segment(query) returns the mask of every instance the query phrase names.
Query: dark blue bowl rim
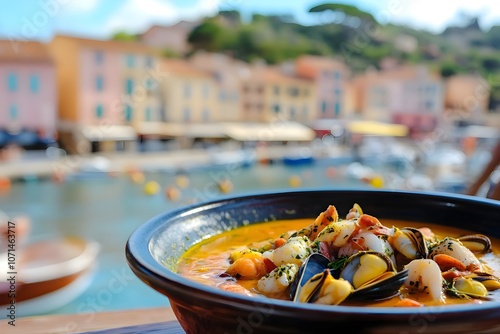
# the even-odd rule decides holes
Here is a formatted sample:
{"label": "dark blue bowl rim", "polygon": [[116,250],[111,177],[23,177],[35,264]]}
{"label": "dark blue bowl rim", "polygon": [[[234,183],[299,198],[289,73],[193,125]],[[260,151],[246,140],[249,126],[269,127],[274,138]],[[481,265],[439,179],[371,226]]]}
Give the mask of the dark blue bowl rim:
{"label": "dark blue bowl rim", "polygon": [[[126,255],[127,261],[133,272],[142,280],[153,288],[170,298],[168,292],[171,288],[184,291],[194,297],[212,299],[216,298],[219,302],[249,308],[255,307],[256,303],[260,305],[266,305],[292,312],[308,311],[331,313],[342,313],[366,315],[380,315],[409,316],[416,313],[412,307],[395,308],[381,307],[346,306],[334,306],[310,304],[279,300],[263,297],[250,297],[228,292],[193,281],[189,280],[170,270],[154,259],[149,250],[149,243],[153,236],[172,218],[220,206],[237,201],[253,200],[271,196],[280,196],[303,193],[327,192],[336,193],[359,193],[384,194],[426,197],[430,199],[445,201],[450,200],[471,202],[495,210],[500,210],[500,201],[474,196],[434,191],[420,191],[365,189],[334,189],[314,188],[316,189],[264,191],[249,193],[236,196],[222,196],[216,199],[185,206],[177,209],[165,212],[153,217],[138,227],[130,236],[126,244]],[[500,302],[486,302],[481,304],[464,304],[426,307],[425,314],[434,315],[451,315],[464,312],[486,312],[500,309]]]}

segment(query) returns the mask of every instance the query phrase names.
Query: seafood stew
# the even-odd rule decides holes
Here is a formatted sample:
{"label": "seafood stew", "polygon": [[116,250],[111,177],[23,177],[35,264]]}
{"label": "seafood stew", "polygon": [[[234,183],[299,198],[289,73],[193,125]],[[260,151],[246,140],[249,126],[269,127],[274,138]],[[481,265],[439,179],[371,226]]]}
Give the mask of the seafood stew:
{"label": "seafood stew", "polygon": [[186,277],[224,290],[251,296],[259,295],[297,302],[336,305],[409,306],[424,306],[464,303],[483,303],[492,300],[500,300],[498,241],[485,235],[459,229],[430,224],[390,220],[381,220],[364,212],[358,204],[354,205],[342,218],[334,205],[329,205],[315,220],[307,219],[284,220],[246,226],[222,233],[194,246],[184,254],[177,266],[178,273]]}

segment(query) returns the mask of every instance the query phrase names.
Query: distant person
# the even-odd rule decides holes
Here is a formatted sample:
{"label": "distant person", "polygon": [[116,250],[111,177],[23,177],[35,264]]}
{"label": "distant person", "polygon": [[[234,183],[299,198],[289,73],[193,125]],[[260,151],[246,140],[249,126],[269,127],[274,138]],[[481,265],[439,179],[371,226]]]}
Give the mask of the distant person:
{"label": "distant person", "polygon": [[465,194],[472,195],[476,195],[481,187],[485,182],[490,181],[493,183],[487,193],[486,197],[491,199],[500,200],[500,180],[490,180],[493,173],[500,165],[500,139],[499,139],[493,149],[490,161],[485,167],[482,172],[474,182],[470,186],[467,190]]}

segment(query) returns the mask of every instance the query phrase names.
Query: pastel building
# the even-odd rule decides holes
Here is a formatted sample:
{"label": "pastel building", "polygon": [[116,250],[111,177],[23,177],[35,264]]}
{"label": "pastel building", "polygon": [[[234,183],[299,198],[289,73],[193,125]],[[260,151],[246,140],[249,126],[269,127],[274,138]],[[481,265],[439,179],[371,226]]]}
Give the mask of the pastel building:
{"label": "pastel building", "polygon": [[241,62],[223,54],[202,52],[198,52],[189,58],[189,62],[195,67],[211,73],[217,84],[218,90],[217,102],[221,120],[228,121],[240,121],[242,117],[241,110],[241,90],[242,78],[249,71],[248,64]]}
{"label": "pastel building", "polygon": [[346,92],[348,83],[350,78],[350,71],[344,63],[332,58],[308,55],[304,55],[297,58],[295,62],[295,71],[299,77],[306,78],[314,81],[317,88],[316,118],[321,119],[341,118],[345,117],[348,112],[349,108]]}
{"label": "pastel building", "polygon": [[156,121],[161,119],[160,85],[165,76],[158,67],[158,52],[139,43],[95,40],[63,36],[57,36],[50,42],[50,49],[57,65],[57,78],[59,93],[59,127],[67,149],[71,152],[107,151],[130,149],[137,138],[137,127],[140,122]]}
{"label": "pastel building", "polygon": [[408,126],[412,134],[416,135],[429,132],[434,130],[444,110],[444,88],[441,78],[424,66],[403,66],[392,69],[379,71],[369,71],[354,78],[351,83],[356,92],[355,109],[364,119],[401,124]]}
{"label": "pastel building", "polygon": [[250,69],[243,81],[241,94],[242,100],[242,121],[263,122],[271,122],[277,119],[300,122],[304,124],[308,124],[316,118],[317,94],[315,82],[309,79],[300,78],[277,67],[257,65]]}
{"label": "pastel building", "polygon": [[54,63],[45,45],[37,42],[29,42],[0,40],[0,147],[12,143],[27,147],[45,142],[52,142],[56,139],[57,97],[55,70]]}
{"label": "pastel building", "polygon": [[490,95],[490,86],[487,80],[479,75],[461,74],[463,75],[453,75],[445,80],[445,103],[446,113],[454,116],[464,121],[472,123],[483,123],[488,113],[488,106]]}

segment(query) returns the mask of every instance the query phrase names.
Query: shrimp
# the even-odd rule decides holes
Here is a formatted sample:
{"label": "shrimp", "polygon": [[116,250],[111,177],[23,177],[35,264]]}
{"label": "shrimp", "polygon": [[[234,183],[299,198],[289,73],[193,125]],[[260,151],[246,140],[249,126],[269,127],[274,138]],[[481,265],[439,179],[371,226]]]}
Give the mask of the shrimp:
{"label": "shrimp", "polygon": [[356,222],[351,220],[340,220],[342,221],[333,222],[324,228],[317,236],[316,241],[328,242],[326,243],[332,247],[341,247],[346,245],[350,239],[352,235],[354,235],[358,229]]}
{"label": "shrimp", "polygon": [[339,249],[338,255],[339,257],[352,255],[362,250],[372,250],[381,253],[385,254],[390,257],[394,264],[395,262],[396,264],[393,249],[390,243],[382,236],[378,236],[370,232],[362,232],[357,234],[343,247]]}
{"label": "shrimp", "polygon": [[312,224],[293,234],[292,236],[307,236],[310,240],[314,241],[319,233],[328,225],[333,222],[337,222],[339,217],[336,209],[333,205],[329,205],[327,209],[323,212],[318,215],[318,216]]}
{"label": "shrimp", "polygon": [[300,266],[307,257],[311,252],[310,242],[308,238],[304,236],[299,236],[288,239],[286,243],[280,247],[275,249],[272,255],[272,260],[276,266],[292,263]]}
{"label": "shrimp", "polygon": [[444,296],[442,287],[443,283],[443,280],[439,266],[433,260],[427,259],[414,259],[404,267],[409,270],[408,277],[405,281],[404,285],[408,288],[426,293],[435,301],[444,301]]}
{"label": "shrimp", "polygon": [[246,252],[242,252],[234,256],[236,259],[228,268],[226,271],[228,274],[238,279],[254,279],[259,278],[268,273],[267,268],[265,261],[266,259],[261,253],[253,251],[248,251]]}
{"label": "shrimp", "polygon": [[393,235],[394,231],[393,229],[385,226],[375,217],[367,214],[362,214],[359,219],[357,223],[361,230],[362,231],[369,231],[375,234],[380,235]]}
{"label": "shrimp", "polygon": [[270,295],[281,293],[286,290],[289,285],[294,279],[297,273],[299,267],[295,264],[283,264],[276,268],[268,274],[262,277],[257,283],[257,290],[265,294]]}
{"label": "shrimp", "polygon": [[439,254],[445,254],[450,256],[454,258],[463,263],[467,269],[472,271],[477,270],[483,271],[484,269],[481,263],[473,253],[459,241],[452,238],[446,237],[436,246],[433,249],[429,257],[430,259]]}

